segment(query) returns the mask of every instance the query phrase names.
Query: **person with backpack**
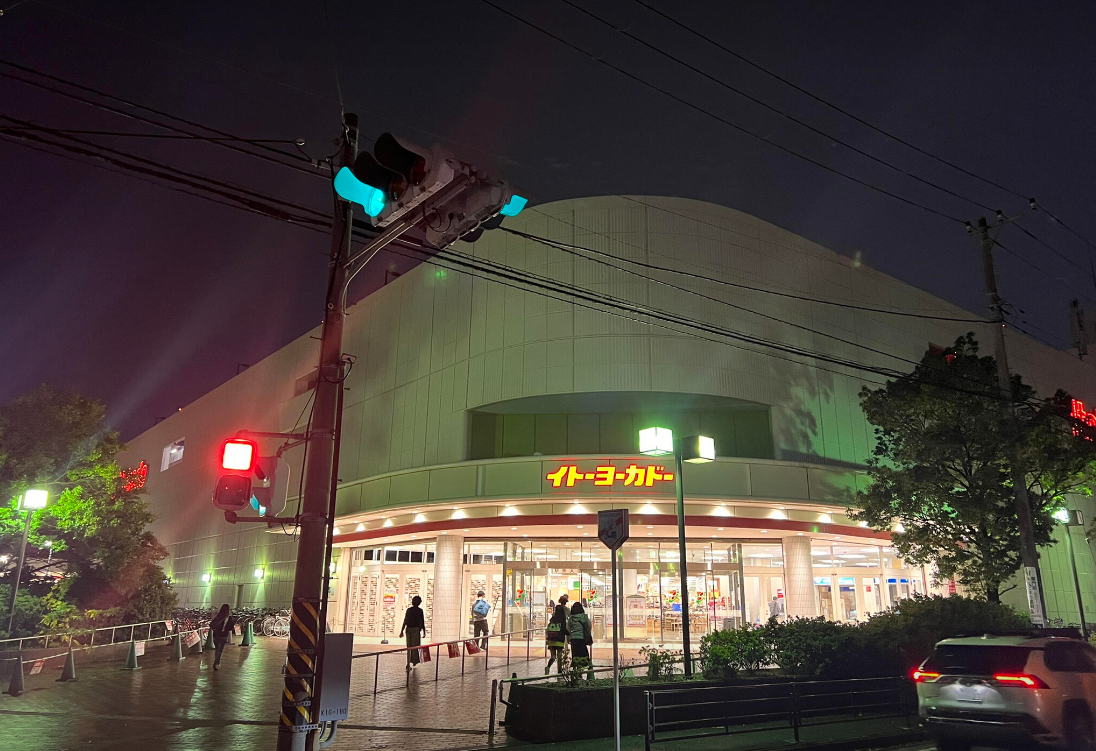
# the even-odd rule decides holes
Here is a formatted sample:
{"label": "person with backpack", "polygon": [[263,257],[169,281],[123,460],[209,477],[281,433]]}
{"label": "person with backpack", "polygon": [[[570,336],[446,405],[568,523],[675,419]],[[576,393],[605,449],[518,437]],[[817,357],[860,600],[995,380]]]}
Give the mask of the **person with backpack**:
{"label": "person with backpack", "polygon": [[554,661],[557,665],[557,673],[563,673],[563,655],[566,648],[568,639],[567,622],[568,617],[565,605],[561,603],[556,605],[553,615],[546,628],[546,648],[549,654],[549,658],[544,672],[547,676]]}
{"label": "person with backpack", "polygon": [[477,598],[474,602],[471,608],[471,620],[474,631],[473,638],[484,636],[480,640],[480,646],[483,650],[487,648],[487,636],[489,633],[488,614],[491,608],[490,604],[486,601],[484,591],[481,590],[477,592]]}
{"label": "person with backpack", "polygon": [[215,647],[215,656],[213,668],[216,672],[219,668],[225,646],[235,626],[237,619],[231,615],[231,608],[226,602],[221,607],[216,615],[210,623],[210,629],[212,633]]}
{"label": "person with backpack", "polygon": [[568,633],[573,667],[580,671],[585,667],[587,680],[593,680],[592,664],[588,647],[593,643],[590,618],[585,612],[584,606],[580,602],[572,606],[568,621]]}

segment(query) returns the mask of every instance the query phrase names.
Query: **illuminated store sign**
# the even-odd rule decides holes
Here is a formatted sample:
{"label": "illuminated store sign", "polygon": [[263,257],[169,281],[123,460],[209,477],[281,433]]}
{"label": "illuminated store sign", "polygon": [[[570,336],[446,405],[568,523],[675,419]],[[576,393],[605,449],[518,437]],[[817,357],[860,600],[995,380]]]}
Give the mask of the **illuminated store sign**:
{"label": "illuminated store sign", "polygon": [[1096,413],[1086,411],[1084,403],[1073,398],[1071,408],[1071,417],[1080,421],[1092,427],[1096,427]]}
{"label": "illuminated store sign", "polygon": [[584,471],[574,464],[566,464],[545,475],[553,488],[574,487],[580,482],[591,481],[593,486],[608,487],[616,486],[625,487],[657,487],[675,480],[675,473],[666,471],[663,465],[638,466],[633,463],[622,469],[612,466],[596,466],[593,471]]}

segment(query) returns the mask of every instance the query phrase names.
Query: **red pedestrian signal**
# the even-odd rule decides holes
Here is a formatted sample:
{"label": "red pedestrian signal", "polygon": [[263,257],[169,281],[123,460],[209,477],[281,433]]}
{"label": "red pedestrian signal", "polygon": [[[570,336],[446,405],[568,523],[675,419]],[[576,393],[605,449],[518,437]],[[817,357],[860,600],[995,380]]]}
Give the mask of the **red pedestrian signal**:
{"label": "red pedestrian signal", "polygon": [[226,441],[223,445],[221,467],[226,470],[249,472],[253,469],[257,450],[256,443],[246,439],[234,438]]}

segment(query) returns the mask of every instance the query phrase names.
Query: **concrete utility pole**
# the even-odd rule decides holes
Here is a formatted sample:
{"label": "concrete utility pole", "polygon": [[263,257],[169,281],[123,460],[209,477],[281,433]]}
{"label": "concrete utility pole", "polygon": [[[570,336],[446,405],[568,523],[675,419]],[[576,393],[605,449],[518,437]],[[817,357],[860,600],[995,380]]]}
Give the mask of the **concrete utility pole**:
{"label": "concrete utility pole", "polygon": [[[1009,462],[1020,534],[1021,552],[1029,609],[1033,623],[1039,627],[1045,625],[1045,610],[1031,508],[1026,485],[1026,470],[1018,446],[1011,449]],[[1004,331],[1004,314],[998,291],[992,252],[995,241],[990,235],[986,217],[980,217],[977,228],[982,252],[985,280],[995,338],[995,356],[998,372],[998,384],[1005,402],[1003,408],[1011,413],[1014,408],[1011,402],[1012,395],[1011,380],[1007,359]]]}
{"label": "concrete utility pole", "polygon": [[[332,227],[330,272],[321,337],[319,370],[315,390],[313,417],[308,434],[308,454],[299,519],[299,543],[295,572],[289,641],[277,747],[279,751],[298,751],[313,748],[318,726],[317,707],[310,706],[316,687],[316,672],[320,664],[323,626],[320,622],[324,560],[327,541],[328,509],[331,490],[339,391],[342,387],[341,371],[343,316],[341,300],[352,236],[352,204],[336,196]],[[353,164],[357,153],[358,117],[347,112],[343,117],[342,143],[335,169]]]}

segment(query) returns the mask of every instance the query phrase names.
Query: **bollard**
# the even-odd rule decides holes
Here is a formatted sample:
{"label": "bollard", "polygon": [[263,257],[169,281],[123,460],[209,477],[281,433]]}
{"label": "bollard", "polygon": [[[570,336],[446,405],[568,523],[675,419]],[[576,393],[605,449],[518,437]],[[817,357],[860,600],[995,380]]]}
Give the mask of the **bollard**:
{"label": "bollard", "polygon": [[14,697],[17,697],[24,693],[23,661],[21,656],[13,659],[18,660],[12,675],[8,690],[4,692]]}
{"label": "bollard", "polygon": [[177,631],[174,635],[172,642],[172,654],[168,659],[171,661],[181,661],[185,659],[182,649],[182,644],[181,635]]}
{"label": "bollard", "polygon": [[207,635],[204,647],[205,650],[215,650],[215,645],[211,627],[207,631]]}
{"label": "bollard", "polygon": [[249,621],[246,626],[240,646],[243,647],[248,647],[253,646],[255,642],[255,638],[252,623]]}
{"label": "bollard", "polygon": [[61,675],[61,677],[56,681],[61,682],[76,680],[76,674],[74,657],[74,653],[70,643],[66,662]]}
{"label": "bollard", "polygon": [[137,660],[135,641],[131,640],[129,647],[128,653],[123,670],[133,670],[140,669]]}

